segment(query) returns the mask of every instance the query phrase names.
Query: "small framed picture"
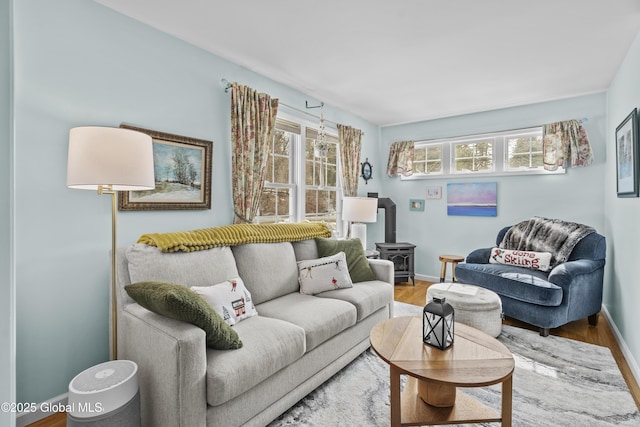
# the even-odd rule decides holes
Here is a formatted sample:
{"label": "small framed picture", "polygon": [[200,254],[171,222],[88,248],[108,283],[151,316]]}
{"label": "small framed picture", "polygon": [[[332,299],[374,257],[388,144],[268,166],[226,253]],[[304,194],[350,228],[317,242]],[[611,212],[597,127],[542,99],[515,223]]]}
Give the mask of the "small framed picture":
{"label": "small framed picture", "polygon": [[442,197],[442,187],[440,186],[427,186],[426,191],[426,199],[441,199]]}
{"label": "small framed picture", "polygon": [[637,116],[637,109],[634,109],[616,129],[616,160],[617,182],[617,197],[636,197],[639,195],[638,182],[638,165],[639,157]]}
{"label": "small framed picture", "polygon": [[410,199],[410,206],[409,204],[410,211],[424,211],[424,206],[425,200],[423,199]]}

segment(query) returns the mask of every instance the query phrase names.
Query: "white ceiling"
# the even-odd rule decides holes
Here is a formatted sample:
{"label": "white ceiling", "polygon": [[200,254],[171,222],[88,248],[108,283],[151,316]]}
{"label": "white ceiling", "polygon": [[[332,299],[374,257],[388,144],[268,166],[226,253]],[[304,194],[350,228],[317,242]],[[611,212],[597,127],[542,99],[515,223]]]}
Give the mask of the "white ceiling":
{"label": "white ceiling", "polygon": [[564,98],[606,90],[640,27],[640,0],[267,0],[210,1],[203,0],[95,0],[102,4],[301,92],[309,97],[350,112],[375,124],[386,125],[405,123]]}

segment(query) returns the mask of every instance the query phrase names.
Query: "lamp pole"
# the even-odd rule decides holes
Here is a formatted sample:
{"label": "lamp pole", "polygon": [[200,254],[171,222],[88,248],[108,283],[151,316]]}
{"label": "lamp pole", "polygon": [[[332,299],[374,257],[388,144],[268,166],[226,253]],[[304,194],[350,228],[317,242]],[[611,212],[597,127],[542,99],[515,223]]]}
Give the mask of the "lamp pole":
{"label": "lamp pole", "polygon": [[117,212],[117,191],[113,190],[111,185],[98,185],[98,195],[111,195],[111,211],[112,215],[111,228],[112,245],[111,256],[111,316],[112,340],[111,344],[112,360],[116,360],[118,356],[117,349],[117,306],[116,302],[117,294],[117,270],[116,266],[117,228],[117,222],[116,218]]}

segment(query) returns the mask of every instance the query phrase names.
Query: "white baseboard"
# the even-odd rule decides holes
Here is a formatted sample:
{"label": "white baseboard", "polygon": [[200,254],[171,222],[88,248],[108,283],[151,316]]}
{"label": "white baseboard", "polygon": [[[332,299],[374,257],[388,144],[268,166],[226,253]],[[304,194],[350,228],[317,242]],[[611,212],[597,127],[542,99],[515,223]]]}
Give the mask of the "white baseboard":
{"label": "white baseboard", "polygon": [[415,278],[418,280],[429,282],[433,282],[436,283],[440,281],[440,278],[438,277],[429,276],[416,274]]}
{"label": "white baseboard", "polygon": [[66,393],[36,405],[35,406],[36,411],[25,412],[19,413],[16,417],[16,427],[24,427],[28,425],[41,420],[56,413],[65,411],[68,400]]}
{"label": "white baseboard", "polygon": [[602,311],[609,324],[613,334],[629,367],[633,376],[638,384],[640,384],[640,369],[637,362],[628,347],[620,332],[607,309],[605,305],[602,306]]}

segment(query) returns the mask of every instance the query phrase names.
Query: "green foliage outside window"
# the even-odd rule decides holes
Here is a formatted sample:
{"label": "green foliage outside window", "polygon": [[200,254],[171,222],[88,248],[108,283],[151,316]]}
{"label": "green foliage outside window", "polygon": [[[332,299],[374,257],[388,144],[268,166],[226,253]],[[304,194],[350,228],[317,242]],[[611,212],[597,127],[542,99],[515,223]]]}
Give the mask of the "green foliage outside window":
{"label": "green foliage outside window", "polygon": [[538,135],[539,136],[530,136],[518,138],[512,138],[508,140],[508,169],[518,169],[543,168],[542,136]]}
{"label": "green foliage outside window", "polygon": [[481,141],[469,143],[460,143],[454,145],[455,172],[477,171],[488,171],[493,169],[493,140]]}
{"label": "green foliage outside window", "polygon": [[[300,144],[301,137],[299,126],[296,131],[295,123],[281,122],[277,126],[270,150],[265,177],[265,184],[259,204],[258,221],[262,223],[277,222],[285,222],[301,220],[325,222],[331,228],[335,230],[337,226],[338,181],[338,139],[332,135],[327,135],[326,140],[328,146],[327,157],[315,157],[314,149],[317,131],[307,127],[303,145],[304,153],[304,177],[296,177],[295,156],[294,144]],[[298,193],[303,199],[304,212],[300,212],[294,218],[295,200]],[[302,188],[302,195],[298,189],[300,184]]]}

